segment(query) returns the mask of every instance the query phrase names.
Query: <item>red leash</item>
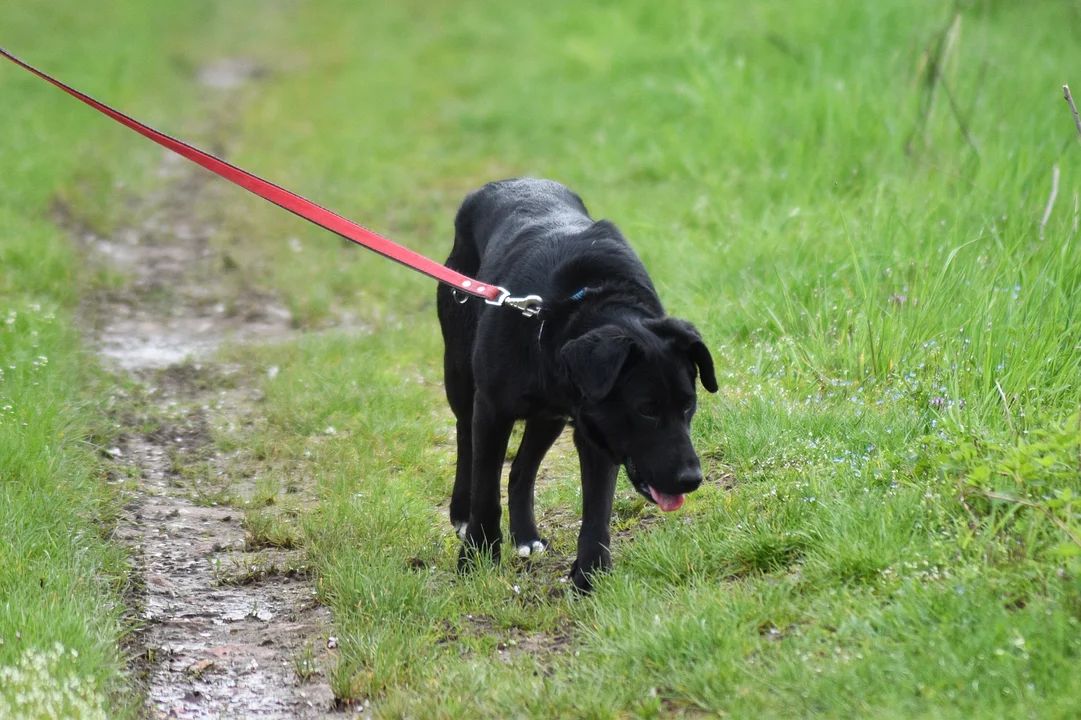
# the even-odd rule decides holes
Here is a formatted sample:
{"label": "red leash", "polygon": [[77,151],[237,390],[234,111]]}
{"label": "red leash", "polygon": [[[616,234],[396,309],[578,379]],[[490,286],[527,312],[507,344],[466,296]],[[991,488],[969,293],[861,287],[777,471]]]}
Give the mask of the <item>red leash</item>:
{"label": "red leash", "polygon": [[393,242],[351,221],[304,198],[179,140],[164,134],[82,93],[22,61],[0,47],[0,54],[27,70],[104,114],[153,141],[237,185],[307,220],[347,239],[452,287],[457,291],[485,299],[488,304],[513,306],[529,318],[540,311],[542,300],[539,296],[512,297],[506,289],[472,279]]}

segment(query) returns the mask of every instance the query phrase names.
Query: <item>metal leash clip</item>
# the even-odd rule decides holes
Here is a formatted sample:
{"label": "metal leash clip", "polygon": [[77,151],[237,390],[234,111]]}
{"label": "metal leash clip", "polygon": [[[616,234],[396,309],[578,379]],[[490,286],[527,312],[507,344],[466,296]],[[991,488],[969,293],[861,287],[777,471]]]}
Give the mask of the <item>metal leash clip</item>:
{"label": "metal leash clip", "polygon": [[509,291],[501,287],[497,287],[501,294],[495,299],[485,299],[486,304],[497,306],[508,306],[518,310],[527,318],[536,316],[541,310],[543,305],[543,301],[541,297],[537,295],[529,295],[521,297],[511,297]]}

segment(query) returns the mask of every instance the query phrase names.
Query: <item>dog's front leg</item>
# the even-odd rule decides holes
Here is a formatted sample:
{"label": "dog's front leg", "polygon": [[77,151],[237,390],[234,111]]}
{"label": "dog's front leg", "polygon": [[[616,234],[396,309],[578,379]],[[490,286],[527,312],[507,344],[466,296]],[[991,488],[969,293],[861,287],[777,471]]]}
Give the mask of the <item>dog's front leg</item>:
{"label": "dog's front leg", "polygon": [[576,588],[586,593],[592,590],[591,575],[611,568],[610,543],[610,523],[618,466],[577,430],[574,437],[580,460],[583,503],[582,524],[578,540],[577,557],[571,569],[570,576]]}
{"label": "dog's front leg", "polygon": [[478,392],[475,397],[473,419],[473,461],[469,521],[459,555],[458,566],[460,571],[467,570],[478,551],[489,551],[494,561],[499,559],[501,536],[500,476],[514,420],[509,416],[499,412]]}

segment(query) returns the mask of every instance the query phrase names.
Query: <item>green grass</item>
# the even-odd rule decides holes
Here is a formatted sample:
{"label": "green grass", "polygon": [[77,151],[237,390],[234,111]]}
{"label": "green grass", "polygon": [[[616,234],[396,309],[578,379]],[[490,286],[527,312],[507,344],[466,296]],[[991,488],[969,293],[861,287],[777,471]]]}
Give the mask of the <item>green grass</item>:
{"label": "green grass", "polygon": [[[302,326],[316,327],[339,311],[355,312],[376,331],[368,337],[345,333],[244,355],[250,365],[282,368],[267,385],[268,428],[249,441],[281,466],[296,462],[321,490],[304,526],[322,597],[334,609],[342,648],[332,685],[344,699],[371,698],[382,715],[652,715],[702,711],[738,716],[1068,716],[1076,706],[1079,604],[1077,523],[1080,259],[1074,225],[1078,148],[1059,89],[1076,47],[1066,29],[1079,18],[1074,6],[946,3],[559,3],[512,7],[483,1],[356,8],[330,1],[310,4],[274,36],[273,74],[244,117],[240,161],[433,257],[448,251],[453,213],[465,192],[494,177],[530,174],[559,178],[579,191],[596,214],[619,222],[649,267],[671,312],[695,320],[713,347],[723,389],[701,403],[694,434],[713,477],[735,476],[701,489],[677,517],[662,516],[621,485],[616,510],[615,570],[587,600],[569,598],[560,577],[570,563],[579,501],[574,457],[555,457],[537,498],[542,525],[554,542],[554,557],[529,567],[511,559],[462,579],[453,573],[455,544],[445,517],[453,464],[450,421],[442,396],[431,283],[238,195],[237,235],[263,238],[230,246],[252,278],[282,292]],[[929,58],[935,57],[977,149],[967,142],[940,83],[927,113]],[[1062,168],[1059,198],[1041,241],[1039,226],[1054,163]]]}
{"label": "green grass", "polygon": [[[652,716],[702,712],[732,716],[1069,717],[1077,712],[1081,606],[1079,434],[1081,267],[1075,225],[1079,143],[1059,88],[1079,61],[1076,5],[1053,2],[707,2],[383,3],[313,0],[301,6],[243,1],[218,9],[199,42],[173,50],[190,64],[193,51],[255,57],[270,73],[249,90],[230,145],[239,163],[435,258],[449,251],[453,213],[464,194],[490,179],[527,174],[554,177],[578,190],[596,215],[619,223],[648,266],[670,311],[697,323],[714,353],[722,392],[701,399],[694,435],[712,479],[676,516],[661,515],[621,483],[616,502],[615,569],[588,599],[573,598],[560,580],[571,562],[579,503],[574,457],[553,456],[536,505],[553,554],[532,565],[511,558],[462,578],[453,572],[456,544],[445,515],[453,467],[452,425],[442,392],[432,283],[236,191],[215,251],[229,256],[242,280],[280,292],[302,328],[315,329],[351,312],[374,332],[313,334],[294,344],[235,352],[253,370],[280,369],[266,384],[266,426],[219,442],[244,451],[278,487],[310,482],[320,498],[314,505],[252,510],[246,518],[256,540],[300,542],[309,555],[321,598],[333,609],[340,648],[329,678],[343,700],[369,699],[381,716]],[[6,283],[29,282],[51,262],[70,268],[56,244],[53,253],[34,251]],[[1056,163],[1062,172],[1057,203],[1041,239],[1040,223]],[[125,107],[159,121],[165,105],[134,94]],[[50,178],[64,173],[33,161],[26,171]],[[156,57],[155,51],[117,43],[119,52]],[[965,137],[944,88],[951,92],[972,142]],[[71,80],[97,76],[83,65]]]}
{"label": "green grass", "polygon": [[[126,682],[124,641],[132,627],[124,618],[128,563],[121,549],[108,541],[118,509],[118,486],[108,486],[96,444],[108,430],[100,415],[112,382],[100,376],[73,326],[81,290],[94,281],[56,217],[74,218],[83,232],[104,233],[117,221],[126,187],[146,186],[159,152],[132,142],[124,130],[108,125],[6,60],[0,66],[4,121],[0,127],[0,322],[0,582],[0,673],[0,715],[7,717],[112,717],[133,715],[137,706]],[[185,97],[167,51],[174,37],[199,19],[195,8],[150,11],[138,3],[126,3],[107,15],[78,3],[65,1],[44,6],[5,7],[4,36],[8,49],[75,84],[83,85],[152,120],[169,117],[168,99]]]}

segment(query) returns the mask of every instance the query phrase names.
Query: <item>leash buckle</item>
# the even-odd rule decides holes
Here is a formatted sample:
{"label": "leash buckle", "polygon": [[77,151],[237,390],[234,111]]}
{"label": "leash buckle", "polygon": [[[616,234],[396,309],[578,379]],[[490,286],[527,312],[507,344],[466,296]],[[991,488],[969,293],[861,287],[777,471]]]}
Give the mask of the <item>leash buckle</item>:
{"label": "leash buckle", "polygon": [[543,301],[541,297],[537,295],[528,295],[521,297],[511,297],[510,292],[501,287],[497,287],[501,294],[495,299],[485,299],[486,304],[497,306],[508,306],[518,310],[527,318],[536,316],[541,310],[543,305]]}

